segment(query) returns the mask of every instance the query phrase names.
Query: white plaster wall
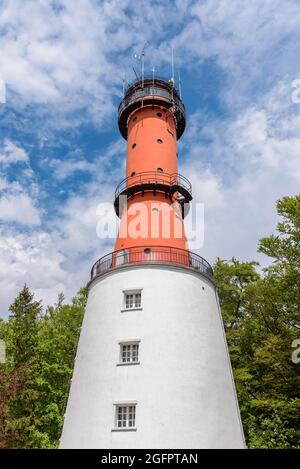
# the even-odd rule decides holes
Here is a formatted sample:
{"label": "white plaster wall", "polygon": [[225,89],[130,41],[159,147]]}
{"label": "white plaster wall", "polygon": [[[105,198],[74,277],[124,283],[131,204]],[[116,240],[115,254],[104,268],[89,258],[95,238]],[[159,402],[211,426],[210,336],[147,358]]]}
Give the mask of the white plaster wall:
{"label": "white plaster wall", "polygon": [[[91,285],[80,339],[61,441],[61,448],[244,448],[244,442],[228,354],[214,286],[202,276],[187,269],[151,265],[122,268],[98,279]],[[125,431],[113,432],[115,412],[114,402],[136,401],[136,431]],[[117,366],[119,355],[119,340],[140,339],[140,365]],[[121,312],[123,305],[123,290],[142,288],[142,310]]]}

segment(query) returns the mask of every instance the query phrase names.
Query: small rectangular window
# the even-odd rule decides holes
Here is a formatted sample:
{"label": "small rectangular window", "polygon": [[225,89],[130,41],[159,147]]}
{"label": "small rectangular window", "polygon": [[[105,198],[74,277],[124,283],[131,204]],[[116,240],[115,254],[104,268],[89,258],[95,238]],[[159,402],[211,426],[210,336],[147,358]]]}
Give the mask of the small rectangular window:
{"label": "small rectangular window", "polygon": [[115,427],[118,429],[124,429],[135,428],[136,422],[136,406],[135,404],[133,405],[116,405],[116,418]]}
{"label": "small rectangular window", "polygon": [[124,293],[125,297],[125,302],[124,300],[125,305],[125,309],[130,309],[141,308],[141,293],[140,291],[138,292],[126,292]]}
{"label": "small rectangular window", "polygon": [[120,363],[124,364],[129,363],[138,363],[139,359],[139,343],[137,342],[128,342],[126,343],[120,343]]}

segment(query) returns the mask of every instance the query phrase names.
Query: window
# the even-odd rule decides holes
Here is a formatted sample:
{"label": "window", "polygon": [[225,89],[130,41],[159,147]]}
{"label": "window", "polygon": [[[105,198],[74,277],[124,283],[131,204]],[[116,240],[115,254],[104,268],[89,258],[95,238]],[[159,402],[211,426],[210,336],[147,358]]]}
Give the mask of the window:
{"label": "window", "polygon": [[120,343],[120,364],[124,364],[139,363],[139,342],[135,341],[137,342],[132,342]]}
{"label": "window", "polygon": [[141,308],[141,293],[140,291],[138,292],[125,292],[125,309],[130,309]]}
{"label": "window", "polygon": [[159,167],[157,168],[157,172],[163,172],[163,169]]}
{"label": "window", "polygon": [[136,146],[136,143],[132,144],[132,148],[133,150]]}
{"label": "window", "polygon": [[138,288],[140,289],[124,290],[123,291],[123,307],[120,312],[124,312],[132,310],[133,311],[138,310],[142,310],[141,297],[141,293],[142,289]]}
{"label": "window", "polygon": [[158,117],[162,117],[162,113],[158,112],[157,115]]}
{"label": "window", "polygon": [[160,144],[164,143],[163,142],[162,139],[157,139],[157,143]]}
{"label": "window", "polygon": [[136,420],[136,406],[135,404],[131,405],[116,405],[116,415],[115,428],[118,429],[133,429],[135,428]]}
{"label": "window", "polygon": [[131,173],[131,177],[132,177],[137,173],[133,172]]}

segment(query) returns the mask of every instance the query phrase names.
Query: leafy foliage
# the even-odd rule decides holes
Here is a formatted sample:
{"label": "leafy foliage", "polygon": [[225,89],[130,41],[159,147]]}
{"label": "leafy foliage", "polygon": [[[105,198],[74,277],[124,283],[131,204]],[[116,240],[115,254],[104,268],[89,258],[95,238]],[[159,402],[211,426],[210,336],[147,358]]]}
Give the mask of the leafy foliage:
{"label": "leafy foliage", "polygon": [[234,259],[230,262],[217,260],[215,267],[215,278],[219,291],[220,301],[237,390],[246,438],[249,448],[298,448],[300,439],[300,365],[291,360],[293,339],[300,339],[300,251],[299,247],[300,235],[300,196],[282,198],[277,204],[278,213],[284,218],[278,225],[278,234],[259,240],[259,251],[271,257],[273,262],[259,276],[255,269],[256,263],[240,263]]}
{"label": "leafy foliage", "polygon": [[82,289],[69,305],[64,303],[64,298],[60,294],[57,305],[49,307],[43,316],[40,302],[35,301],[26,284],[11,306],[9,321],[0,327],[0,336],[5,339],[8,353],[8,360],[4,367],[0,368],[0,395],[6,403],[4,408],[0,410],[0,443],[3,447],[24,448],[53,448],[57,447],[61,431],[75,355],[86,299],[86,290]]}

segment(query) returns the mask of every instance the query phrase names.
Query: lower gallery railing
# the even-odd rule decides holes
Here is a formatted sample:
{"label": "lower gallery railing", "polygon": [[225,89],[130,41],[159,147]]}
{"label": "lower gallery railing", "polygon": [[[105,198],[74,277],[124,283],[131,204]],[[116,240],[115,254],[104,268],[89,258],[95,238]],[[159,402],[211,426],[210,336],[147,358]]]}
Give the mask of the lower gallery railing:
{"label": "lower gallery railing", "polygon": [[133,247],[113,252],[102,257],[93,266],[91,272],[91,280],[96,277],[114,268],[125,265],[138,264],[177,264],[196,271],[212,279],[213,277],[213,270],[209,263],[202,257],[190,251],[171,247],[159,246],[141,246],[139,247]]}

